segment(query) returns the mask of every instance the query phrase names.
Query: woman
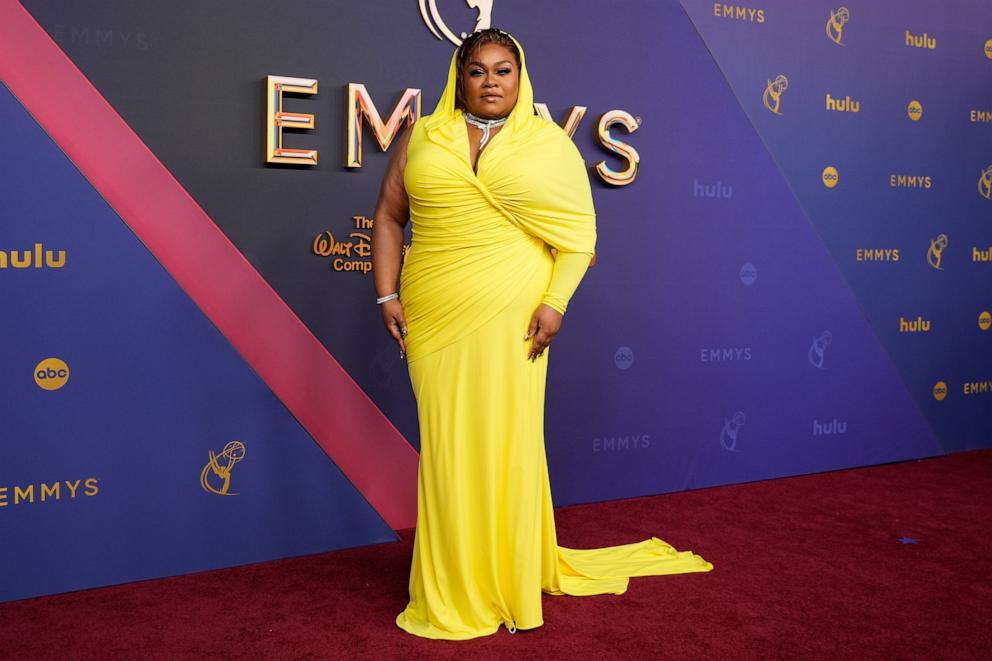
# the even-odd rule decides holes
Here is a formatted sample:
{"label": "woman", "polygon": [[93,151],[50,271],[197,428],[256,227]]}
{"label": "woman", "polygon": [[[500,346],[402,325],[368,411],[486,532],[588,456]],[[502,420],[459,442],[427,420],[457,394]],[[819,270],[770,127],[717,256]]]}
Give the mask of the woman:
{"label": "woman", "polygon": [[[398,144],[383,179],[375,216],[372,244],[373,271],[384,323],[407,359],[418,408],[421,438],[417,519],[408,604],[396,623],[410,633],[429,638],[463,639],[492,634],[504,623],[510,632],[542,625],[541,593],[580,595],[625,592],[629,576],[710,570],[712,566],[690,552],[678,552],[655,537],[634,545],[577,551],[557,546],[543,435],[543,411],[548,348],[560,327],[567,304],[595,252],[595,219],[588,177],[577,149],[559,127],[536,116],[522,48],[509,34],[491,28],[469,36],[452,57],[447,86],[434,113],[419,120]],[[402,268],[401,303],[396,293],[404,225],[409,215],[413,222],[413,241]]]}

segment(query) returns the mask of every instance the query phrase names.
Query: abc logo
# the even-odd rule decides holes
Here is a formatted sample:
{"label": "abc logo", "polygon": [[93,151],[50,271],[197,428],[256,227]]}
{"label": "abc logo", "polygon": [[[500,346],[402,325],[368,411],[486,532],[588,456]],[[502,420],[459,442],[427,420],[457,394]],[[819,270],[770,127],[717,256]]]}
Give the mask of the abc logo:
{"label": "abc logo", "polygon": [[828,188],[833,188],[838,184],[839,176],[837,169],[832,166],[827,166],[822,173],[822,180],[824,185]]}
{"label": "abc logo", "polygon": [[984,50],[986,57],[992,60],[992,38],[985,43]]}
{"label": "abc logo", "polygon": [[632,350],[629,347],[621,346],[616,351],[614,355],[614,360],[615,364],[618,369],[625,370],[631,367],[634,359]]}
{"label": "abc logo", "polygon": [[946,383],[942,381],[938,381],[933,388],[933,396],[937,401],[941,401],[945,399],[947,395],[947,388]]}
{"label": "abc logo", "polygon": [[923,111],[922,106],[918,100],[912,100],[908,105],[907,109],[907,113],[910,119],[914,121],[918,121],[922,117]]}
{"label": "abc logo", "polygon": [[69,367],[65,362],[57,358],[47,358],[38,363],[34,371],[34,376],[36,384],[42,389],[51,391],[60,389],[66,384],[69,378]]}
{"label": "abc logo", "polygon": [[741,268],[739,272],[739,278],[743,285],[750,286],[757,280],[757,271],[755,266],[751,263],[745,263]]}
{"label": "abc logo", "polygon": [[988,311],[984,311],[979,315],[978,322],[979,328],[983,331],[987,331],[992,325],[992,314]]}

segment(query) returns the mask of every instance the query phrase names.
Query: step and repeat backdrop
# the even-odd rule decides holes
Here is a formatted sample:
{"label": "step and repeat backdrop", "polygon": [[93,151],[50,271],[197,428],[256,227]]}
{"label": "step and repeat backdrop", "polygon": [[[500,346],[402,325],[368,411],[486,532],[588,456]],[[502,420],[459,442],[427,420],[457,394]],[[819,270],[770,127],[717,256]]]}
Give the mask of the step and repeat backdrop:
{"label": "step and repeat backdrop", "polygon": [[436,104],[455,44],[477,26],[511,31],[525,46],[539,113],[568,131],[588,163],[599,218],[598,258],[574,298],[550,358],[546,436],[554,499],[558,505],[652,494],[909,459],[992,445],[992,15],[977,3],[768,1],[744,5],[692,0],[529,2],[525,0],[433,0],[176,2],[0,0],[0,148],[4,158],[0,236],[0,399],[0,601],[395,540],[416,515],[417,420],[405,363],[381,326],[372,288],[370,240],[378,183],[398,136]]}

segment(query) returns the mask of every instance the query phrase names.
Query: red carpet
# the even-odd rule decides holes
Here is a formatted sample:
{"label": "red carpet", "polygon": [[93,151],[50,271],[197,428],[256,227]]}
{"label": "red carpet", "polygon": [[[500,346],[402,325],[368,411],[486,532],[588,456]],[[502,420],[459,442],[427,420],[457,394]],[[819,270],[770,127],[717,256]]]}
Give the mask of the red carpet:
{"label": "red carpet", "polygon": [[545,626],[537,630],[460,642],[420,640],[397,629],[392,621],[405,604],[412,530],[396,543],[0,605],[0,657],[7,659],[461,659],[549,658],[564,659],[989,659],[992,649],[992,451],[978,451],[943,458],[558,509],[559,543],[578,548],[625,543],[656,535],[680,548],[695,550],[717,566],[713,573],[633,579],[626,595],[581,598],[544,596]]}

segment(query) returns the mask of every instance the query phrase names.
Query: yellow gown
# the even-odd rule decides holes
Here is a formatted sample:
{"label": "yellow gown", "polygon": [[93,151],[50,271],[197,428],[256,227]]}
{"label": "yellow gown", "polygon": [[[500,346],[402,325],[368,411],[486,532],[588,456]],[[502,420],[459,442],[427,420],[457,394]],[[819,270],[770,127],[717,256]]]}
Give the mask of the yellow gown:
{"label": "yellow gown", "polygon": [[[426,638],[465,639],[492,634],[504,623],[510,631],[542,626],[541,593],[583,595],[625,592],[630,576],[709,571],[713,566],[689,551],[679,552],[656,537],[623,546],[581,550],[558,547],[544,444],[543,417],[548,351],[533,363],[527,359],[531,341],[524,339],[533,312],[543,302],[562,311],[587,266],[595,244],[595,218],[587,173],[580,154],[559,126],[533,115],[533,93],[522,61],[518,101],[506,124],[484,149],[472,171],[466,123],[454,102],[456,64],[453,56],[446,89],[434,113],[414,124],[403,178],[409,199],[414,238],[402,269],[400,289],[407,323],[408,365],[418,407],[421,443],[418,483],[418,514],[409,587],[410,602],[395,622],[406,631]],[[559,249],[555,260],[549,245]]]}

